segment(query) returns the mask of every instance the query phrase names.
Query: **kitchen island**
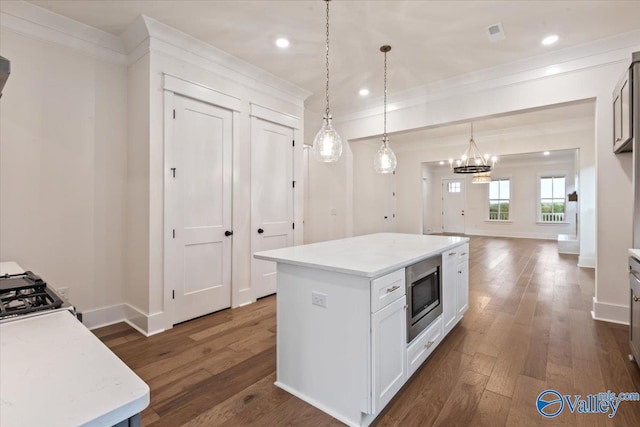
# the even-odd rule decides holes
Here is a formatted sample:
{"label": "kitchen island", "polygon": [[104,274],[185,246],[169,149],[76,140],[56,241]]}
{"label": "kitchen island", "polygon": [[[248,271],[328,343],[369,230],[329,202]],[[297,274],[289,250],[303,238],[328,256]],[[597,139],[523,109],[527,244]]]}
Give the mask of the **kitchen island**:
{"label": "kitchen island", "polygon": [[[276,385],[350,426],[368,426],[458,322],[468,307],[468,238],[453,236],[434,236],[388,233],[370,235],[255,253],[257,259],[277,262],[277,376]],[[411,286],[407,286],[405,269],[427,259],[439,262],[442,313],[414,338],[408,339],[407,327],[411,300]]]}

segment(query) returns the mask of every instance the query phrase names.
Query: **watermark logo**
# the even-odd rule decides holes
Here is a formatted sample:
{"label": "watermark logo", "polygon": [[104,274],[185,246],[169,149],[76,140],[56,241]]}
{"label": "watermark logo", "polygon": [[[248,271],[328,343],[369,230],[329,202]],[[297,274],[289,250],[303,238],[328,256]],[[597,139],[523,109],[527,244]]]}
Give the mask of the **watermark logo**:
{"label": "watermark logo", "polygon": [[558,392],[554,390],[549,389],[544,391],[538,395],[536,402],[536,406],[539,413],[545,417],[551,418],[555,417],[561,413],[564,408],[564,403],[563,396]]}
{"label": "watermark logo", "polygon": [[562,395],[557,390],[549,389],[540,393],[536,400],[536,408],[541,415],[547,418],[552,418],[558,416],[567,407],[571,413],[586,414],[607,414],[608,418],[613,418],[616,414],[621,402],[626,401],[640,401],[640,393],[636,392],[627,393],[623,392],[616,394],[610,391],[586,395],[583,399],[582,395]]}

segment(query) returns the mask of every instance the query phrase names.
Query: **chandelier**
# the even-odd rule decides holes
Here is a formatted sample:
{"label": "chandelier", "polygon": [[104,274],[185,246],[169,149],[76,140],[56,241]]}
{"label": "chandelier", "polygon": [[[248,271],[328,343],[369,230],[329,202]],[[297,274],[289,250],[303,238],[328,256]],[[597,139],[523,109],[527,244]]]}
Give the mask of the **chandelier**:
{"label": "chandelier", "polygon": [[395,170],[397,162],[395,155],[389,146],[389,139],[387,133],[387,56],[387,52],[391,51],[391,46],[385,45],[380,47],[380,51],[384,53],[384,126],[382,142],[380,149],[377,152],[374,159],[374,168],[377,173],[386,174],[393,173]]}
{"label": "chandelier", "polygon": [[323,118],[323,124],[321,128],[314,138],[313,147],[313,152],[316,159],[321,162],[334,162],[338,161],[342,153],[342,140],[340,136],[334,128],[331,123],[332,118],[330,114],[329,99],[329,8],[329,0],[325,0],[326,6],[326,54],[325,58],[326,62],[326,103],[325,114]]}
{"label": "chandelier", "polygon": [[471,123],[471,136],[467,150],[465,152],[460,159],[455,160],[453,159],[449,159],[449,166],[453,169],[454,173],[469,174],[487,173],[491,171],[497,160],[496,156],[490,157],[488,153],[482,156],[473,138],[473,123]]}

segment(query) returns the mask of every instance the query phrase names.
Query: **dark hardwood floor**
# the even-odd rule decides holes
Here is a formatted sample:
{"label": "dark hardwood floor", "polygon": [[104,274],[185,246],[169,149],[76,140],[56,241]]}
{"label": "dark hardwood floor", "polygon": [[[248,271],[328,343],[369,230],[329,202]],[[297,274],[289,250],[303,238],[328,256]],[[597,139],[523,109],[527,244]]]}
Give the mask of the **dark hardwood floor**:
{"label": "dark hardwood floor", "polygon": [[[556,242],[535,240],[474,237],[471,241],[470,276],[470,308],[464,318],[376,420],[377,426],[513,426],[590,425],[640,426],[640,402],[622,402],[613,420],[601,414],[573,414],[566,410],[556,418],[548,420],[538,414],[534,406],[537,395],[548,387],[565,394],[593,394],[609,390],[616,392],[640,391],[640,370],[628,360],[628,327],[592,320],[590,314],[594,285],[594,271],[576,267],[576,256],[558,256]],[[95,330],[96,334],[151,387],[151,404],[143,414],[143,426],[325,426],[342,424],[302,401],[275,387],[275,297],[269,297],[249,306],[220,312],[176,326],[171,330],[149,338],[144,337],[124,323]]]}

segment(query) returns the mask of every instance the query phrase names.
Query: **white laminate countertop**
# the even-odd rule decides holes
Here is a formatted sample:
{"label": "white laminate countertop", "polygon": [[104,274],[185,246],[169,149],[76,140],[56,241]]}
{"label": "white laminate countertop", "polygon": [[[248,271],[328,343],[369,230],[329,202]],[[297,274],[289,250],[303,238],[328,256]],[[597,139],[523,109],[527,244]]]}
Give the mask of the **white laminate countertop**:
{"label": "white laminate countertop", "polygon": [[140,412],[149,405],[149,387],[91,332],[68,311],[59,311],[6,323],[0,325],[0,425],[9,427],[32,426],[111,426]]}
{"label": "white laminate countertop", "polygon": [[629,248],[629,255],[635,258],[640,261],[640,249]]}
{"label": "white laminate countertop", "polygon": [[393,233],[380,233],[349,238],[254,253],[254,257],[259,259],[320,269],[373,278],[407,266],[426,258],[437,255],[469,241],[468,237],[450,236],[439,236]]}

